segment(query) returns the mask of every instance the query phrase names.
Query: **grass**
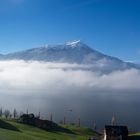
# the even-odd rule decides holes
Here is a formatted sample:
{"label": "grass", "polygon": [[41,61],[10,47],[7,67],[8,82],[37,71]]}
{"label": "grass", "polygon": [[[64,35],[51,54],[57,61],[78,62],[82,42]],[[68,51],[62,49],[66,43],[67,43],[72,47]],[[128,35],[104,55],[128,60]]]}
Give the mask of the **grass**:
{"label": "grass", "polygon": [[[62,132],[58,131],[54,132],[49,132],[32,126],[19,123],[16,122],[16,120],[12,120],[2,119],[1,117],[0,122],[0,140],[88,140],[88,137],[95,136],[99,137],[99,134],[95,132],[91,129],[83,127],[78,127],[70,125],[61,125],[61,127],[68,129],[71,133]],[[137,134],[133,134],[129,135],[129,136],[128,140],[140,140],[140,133],[135,133]]]}
{"label": "grass", "polygon": [[129,139],[127,140],[140,140],[140,133],[135,133],[137,134],[133,134],[129,135]]}
{"label": "grass", "polygon": [[[90,129],[82,127],[68,126],[61,126],[65,128],[66,128],[74,133],[73,134],[62,132],[51,132],[45,131],[36,127],[31,126],[18,123],[14,120],[3,120],[3,119],[0,121],[4,122],[3,125],[6,124],[7,128],[6,126],[5,128],[1,126],[1,122],[0,125],[0,140],[87,140],[89,136],[95,136],[99,135]],[[10,130],[9,128],[10,126]]]}

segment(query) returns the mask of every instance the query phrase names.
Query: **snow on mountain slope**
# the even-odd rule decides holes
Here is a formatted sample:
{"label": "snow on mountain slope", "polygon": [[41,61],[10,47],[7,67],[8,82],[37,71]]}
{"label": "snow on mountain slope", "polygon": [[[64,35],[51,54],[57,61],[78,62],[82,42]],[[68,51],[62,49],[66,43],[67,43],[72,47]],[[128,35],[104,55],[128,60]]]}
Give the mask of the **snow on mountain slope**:
{"label": "snow on mountain slope", "polygon": [[2,60],[21,60],[30,61],[34,60],[41,61],[50,62],[73,63],[91,65],[94,67],[94,70],[99,70],[99,69],[104,71],[121,70],[131,68],[139,68],[138,66],[132,63],[127,63],[117,58],[106,55],[99,52],[91,48],[87,45],[78,40],[78,41],[67,42],[67,43],[60,45],[47,45],[43,47],[37,48],[35,48],[19,52],[11,53],[5,55],[1,55],[0,58]]}

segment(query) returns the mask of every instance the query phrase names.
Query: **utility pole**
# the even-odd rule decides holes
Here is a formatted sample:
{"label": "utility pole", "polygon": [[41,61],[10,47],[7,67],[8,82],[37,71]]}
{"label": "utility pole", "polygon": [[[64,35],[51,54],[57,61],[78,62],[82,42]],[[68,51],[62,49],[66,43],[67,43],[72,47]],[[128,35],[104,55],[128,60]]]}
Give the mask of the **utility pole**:
{"label": "utility pole", "polygon": [[69,115],[68,117],[69,114],[67,113],[74,111],[72,109],[69,109],[65,110],[64,118],[63,122],[65,126],[66,124],[66,116],[67,118],[67,123],[69,123]]}
{"label": "utility pole", "polygon": [[78,121],[78,127],[81,127],[81,120],[79,116]]}
{"label": "utility pole", "polygon": [[63,124],[66,125],[66,117],[64,115],[64,119]]}
{"label": "utility pole", "polygon": [[112,124],[114,126],[116,123],[115,115],[113,114],[111,122],[111,126]]}
{"label": "utility pole", "polygon": [[26,111],[26,114],[28,114],[28,108]]}
{"label": "utility pole", "polygon": [[97,127],[96,128],[96,124],[94,120],[93,126],[93,130],[96,131]]}

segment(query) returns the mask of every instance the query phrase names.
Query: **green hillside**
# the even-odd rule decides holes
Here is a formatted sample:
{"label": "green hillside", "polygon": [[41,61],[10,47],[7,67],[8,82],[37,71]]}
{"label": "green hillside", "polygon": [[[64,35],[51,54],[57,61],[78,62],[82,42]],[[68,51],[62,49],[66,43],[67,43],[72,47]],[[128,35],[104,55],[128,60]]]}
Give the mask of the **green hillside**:
{"label": "green hillside", "polygon": [[36,127],[31,126],[18,123],[14,120],[5,120],[1,119],[0,122],[0,140],[87,140],[89,136],[97,136],[99,135],[90,129],[82,127],[68,126],[61,126],[66,128],[72,133],[63,132],[59,131],[55,132],[51,132],[45,131]]}

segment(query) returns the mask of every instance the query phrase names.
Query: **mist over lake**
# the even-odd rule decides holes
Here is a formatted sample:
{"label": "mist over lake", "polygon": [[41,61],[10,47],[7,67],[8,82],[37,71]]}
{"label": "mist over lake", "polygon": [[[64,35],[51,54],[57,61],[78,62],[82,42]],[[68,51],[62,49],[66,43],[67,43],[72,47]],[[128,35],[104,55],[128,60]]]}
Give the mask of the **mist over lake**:
{"label": "mist over lake", "polygon": [[[126,125],[133,130],[140,130],[139,113],[139,108],[140,104],[139,100],[140,96],[140,89],[139,85],[140,81],[140,71],[137,69],[128,69],[120,71],[114,71],[108,74],[104,74],[99,71],[93,69],[89,71],[90,65],[85,65],[62,63],[53,63],[34,61],[28,61],[30,62],[13,60],[14,61],[1,61],[0,64],[0,106],[5,109],[7,108],[11,110],[15,108],[19,111],[23,111],[24,113],[28,109],[30,113],[34,113],[37,114],[40,110],[42,119],[49,118],[51,113],[53,114],[53,120],[57,122],[63,121],[63,117],[66,116],[67,123],[76,123],[78,118],[80,116],[82,124],[92,127],[94,121],[96,122],[98,130],[99,129],[103,128],[105,124],[110,124],[112,116],[114,113],[118,124],[122,124]],[[88,70],[84,69],[88,67]]]}

